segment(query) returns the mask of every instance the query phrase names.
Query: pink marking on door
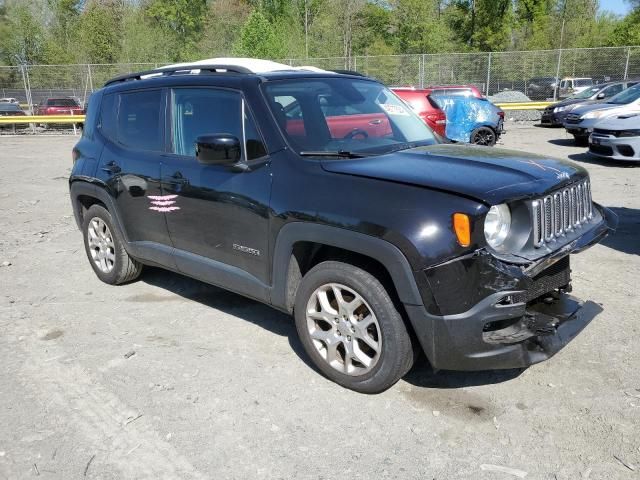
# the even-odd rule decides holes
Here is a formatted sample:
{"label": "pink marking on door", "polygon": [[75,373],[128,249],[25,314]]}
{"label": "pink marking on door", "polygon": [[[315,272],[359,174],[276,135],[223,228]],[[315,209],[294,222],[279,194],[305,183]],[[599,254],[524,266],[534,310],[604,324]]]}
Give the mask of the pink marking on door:
{"label": "pink marking on door", "polygon": [[180,207],[161,207],[153,206],[148,208],[151,210],[153,210],[159,212],[164,212],[166,213],[171,212],[176,210],[180,210]]}
{"label": "pink marking on door", "polygon": [[161,201],[168,200],[172,200],[178,197],[178,195],[164,195],[162,196],[150,196],[146,197],[149,198],[151,200],[157,200]]}

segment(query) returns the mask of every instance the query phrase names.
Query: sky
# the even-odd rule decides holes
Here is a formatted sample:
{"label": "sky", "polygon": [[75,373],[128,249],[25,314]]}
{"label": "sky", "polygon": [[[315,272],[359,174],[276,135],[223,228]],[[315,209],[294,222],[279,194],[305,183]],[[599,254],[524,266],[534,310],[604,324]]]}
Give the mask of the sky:
{"label": "sky", "polygon": [[616,14],[620,14],[623,15],[629,12],[631,8],[629,4],[624,0],[600,0],[600,6],[601,10],[606,10]]}

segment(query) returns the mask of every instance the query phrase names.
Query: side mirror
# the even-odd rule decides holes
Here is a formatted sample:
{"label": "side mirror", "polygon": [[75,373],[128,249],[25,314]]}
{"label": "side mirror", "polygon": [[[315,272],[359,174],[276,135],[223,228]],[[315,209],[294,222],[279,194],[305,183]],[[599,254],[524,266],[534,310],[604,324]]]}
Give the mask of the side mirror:
{"label": "side mirror", "polygon": [[197,160],[204,164],[233,165],[239,162],[241,158],[241,148],[239,139],[231,134],[222,133],[218,134],[214,134],[198,136],[196,140],[196,147],[195,151]]}
{"label": "side mirror", "polygon": [[602,92],[597,95],[596,99],[604,99],[605,97],[605,93]]}

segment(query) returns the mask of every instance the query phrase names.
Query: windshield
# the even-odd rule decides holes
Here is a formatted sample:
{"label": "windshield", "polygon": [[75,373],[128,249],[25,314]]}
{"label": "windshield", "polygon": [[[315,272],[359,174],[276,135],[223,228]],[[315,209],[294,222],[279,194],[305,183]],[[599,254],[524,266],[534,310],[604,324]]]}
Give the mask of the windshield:
{"label": "windshield", "polygon": [[265,83],[264,90],[274,116],[290,144],[298,152],[349,152],[365,155],[376,155],[414,146],[437,143],[434,134],[418,116],[401,100],[381,84],[364,80],[339,77],[272,81]]}
{"label": "windshield", "polygon": [[574,82],[574,86],[577,87],[584,87],[593,85],[593,80],[589,78],[587,79],[575,79]]}
{"label": "windshield", "polygon": [[640,84],[638,84],[629,88],[610,98],[607,103],[618,104],[628,104],[640,98]]}
{"label": "windshield", "polygon": [[587,89],[580,92],[569,97],[567,98],[574,99],[585,99],[589,98],[598,92],[601,88],[602,87],[595,87],[591,88],[587,88]]}

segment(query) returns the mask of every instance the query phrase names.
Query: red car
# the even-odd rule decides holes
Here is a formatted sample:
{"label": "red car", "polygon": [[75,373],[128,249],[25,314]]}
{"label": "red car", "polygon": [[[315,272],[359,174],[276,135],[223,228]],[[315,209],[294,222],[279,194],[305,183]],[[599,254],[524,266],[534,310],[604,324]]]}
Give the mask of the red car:
{"label": "red car", "polygon": [[437,103],[430,97],[430,92],[426,89],[402,88],[392,88],[393,91],[413,109],[434,132],[445,138],[446,120],[446,115],[444,111],[438,107]]}
{"label": "red car", "polygon": [[35,115],[84,115],[85,112],[83,108],[75,98],[68,97],[48,98],[42,101],[38,107]]}

